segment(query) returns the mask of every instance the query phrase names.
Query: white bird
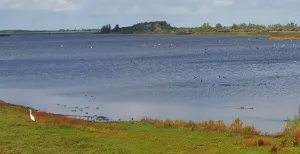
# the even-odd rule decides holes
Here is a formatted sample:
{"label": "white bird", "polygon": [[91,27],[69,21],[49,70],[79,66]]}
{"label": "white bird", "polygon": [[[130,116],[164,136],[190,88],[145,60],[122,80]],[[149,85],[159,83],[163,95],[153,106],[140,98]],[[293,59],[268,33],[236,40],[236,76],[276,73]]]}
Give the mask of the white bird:
{"label": "white bird", "polygon": [[35,121],[35,118],[32,114],[32,110],[30,108],[29,112],[30,110],[30,117],[32,121]]}

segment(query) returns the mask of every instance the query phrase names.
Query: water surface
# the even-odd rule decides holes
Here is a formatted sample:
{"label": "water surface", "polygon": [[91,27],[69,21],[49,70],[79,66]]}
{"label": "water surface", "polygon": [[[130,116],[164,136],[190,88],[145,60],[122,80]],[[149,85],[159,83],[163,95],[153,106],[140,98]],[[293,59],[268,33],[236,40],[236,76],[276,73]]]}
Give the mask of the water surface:
{"label": "water surface", "polygon": [[[83,115],[102,115],[114,119],[124,119],[150,117],[163,119],[202,120],[223,120],[228,123],[239,117],[246,123],[253,124],[263,131],[273,132],[282,130],[286,118],[295,114],[299,105],[300,83],[299,79],[300,71],[300,41],[272,41],[265,37],[170,36],[114,35],[106,35],[70,34],[68,35],[14,35],[10,37],[0,38],[0,98],[11,103],[25,105],[55,113]],[[242,107],[254,109],[239,109]],[[76,112],[71,112],[77,107]]]}

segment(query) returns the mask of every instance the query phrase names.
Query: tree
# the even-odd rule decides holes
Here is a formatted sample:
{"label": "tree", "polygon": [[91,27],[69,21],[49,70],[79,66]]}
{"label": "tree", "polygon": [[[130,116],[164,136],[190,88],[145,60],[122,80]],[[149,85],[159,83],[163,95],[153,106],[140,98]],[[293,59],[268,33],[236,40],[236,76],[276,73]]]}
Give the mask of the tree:
{"label": "tree", "polygon": [[201,27],[204,29],[211,29],[211,27],[209,23],[203,23],[203,25]]}
{"label": "tree", "polygon": [[218,31],[219,30],[223,28],[223,26],[219,23],[217,23],[215,27]]}
{"label": "tree", "polygon": [[297,28],[297,24],[296,24],[292,22],[290,23],[289,23],[285,26],[286,30],[292,30],[293,31]]}
{"label": "tree", "polygon": [[102,26],[100,33],[105,34],[106,32],[106,26],[104,26],[106,25]]}
{"label": "tree", "polygon": [[238,28],[242,30],[244,30],[248,28],[248,25],[246,23],[242,23],[238,25]]}
{"label": "tree", "polygon": [[102,34],[106,34],[111,32],[109,29],[109,25],[106,25],[102,26],[100,33]]}
{"label": "tree", "polygon": [[233,24],[231,27],[231,29],[236,30],[238,29],[238,25],[237,24]]}
{"label": "tree", "polygon": [[104,27],[106,28],[105,32],[108,33],[109,33],[109,25],[108,24]]}
{"label": "tree", "polygon": [[112,32],[111,31],[111,25],[109,23],[108,28],[108,33]]}
{"label": "tree", "polygon": [[273,25],[269,25],[268,28],[269,30],[274,31],[282,31],[283,30],[283,26],[280,24],[271,24]]}
{"label": "tree", "polygon": [[112,32],[119,32],[119,28],[120,30],[118,23],[115,27],[115,28],[112,29]]}

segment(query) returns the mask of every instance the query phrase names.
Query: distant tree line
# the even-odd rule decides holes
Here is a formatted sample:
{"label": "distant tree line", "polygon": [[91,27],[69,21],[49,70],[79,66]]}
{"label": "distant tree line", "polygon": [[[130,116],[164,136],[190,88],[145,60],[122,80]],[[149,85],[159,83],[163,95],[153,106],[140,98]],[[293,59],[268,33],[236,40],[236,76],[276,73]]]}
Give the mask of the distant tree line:
{"label": "distant tree line", "polygon": [[223,26],[223,25],[219,23],[214,26],[210,25],[209,23],[205,23],[201,26],[197,28],[193,28],[196,29],[200,30],[198,31],[209,32],[261,32],[280,31],[300,31],[300,26],[299,26],[295,23],[292,22],[285,25],[280,24],[276,24],[264,25],[248,23],[249,24],[244,23],[238,24],[234,24],[230,26]]}
{"label": "distant tree line", "polygon": [[126,27],[122,27],[120,28],[117,24],[114,29],[111,29],[110,24],[106,25],[104,25],[99,33],[104,34],[111,33],[130,34],[141,33],[145,34],[149,33],[149,34],[153,33],[158,34],[162,33],[185,34],[189,34],[205,32],[259,32],[282,31],[300,31],[300,26],[299,26],[295,23],[292,22],[285,25],[281,24],[276,24],[264,25],[248,23],[234,24],[230,26],[223,26],[222,24],[218,23],[216,25],[212,25],[208,23],[207,22],[202,24],[201,26],[192,28],[184,28],[173,27],[165,21],[155,21],[151,22],[148,22],[138,23],[131,26]]}
{"label": "distant tree line", "polygon": [[[99,29],[80,29],[82,30],[62,29],[58,30],[58,32],[84,31],[90,32],[93,31],[97,31],[97,34],[107,34],[111,33],[130,34],[134,34],[138,33],[145,34],[189,34],[207,32],[260,32],[283,31],[300,31],[300,26],[293,22],[286,24],[275,24],[265,25],[248,23],[234,24],[230,26],[225,26],[219,23],[212,25],[207,22],[198,27],[190,28],[178,27],[174,27],[165,21],[155,21],[151,22],[144,22],[135,24],[131,26],[121,27],[117,24],[113,29],[110,24],[104,25]],[[4,30],[0,32],[1,33],[7,33],[11,34],[15,33],[48,32],[55,32],[57,31],[38,30],[34,31],[26,30]]]}
{"label": "distant tree line", "polygon": [[102,26],[101,30],[97,32],[97,34],[101,34],[116,33],[124,34],[143,33],[158,33],[168,31],[174,28],[169,25],[166,21],[155,21],[153,22],[148,22],[140,23],[130,26],[126,27],[122,27],[120,28],[118,24],[112,29],[111,28],[110,24],[109,24]]}
{"label": "distant tree line", "polygon": [[103,34],[116,33],[118,33],[120,29],[120,28],[118,24],[112,29],[111,30],[111,25],[109,24],[102,26],[101,30],[97,33]]}

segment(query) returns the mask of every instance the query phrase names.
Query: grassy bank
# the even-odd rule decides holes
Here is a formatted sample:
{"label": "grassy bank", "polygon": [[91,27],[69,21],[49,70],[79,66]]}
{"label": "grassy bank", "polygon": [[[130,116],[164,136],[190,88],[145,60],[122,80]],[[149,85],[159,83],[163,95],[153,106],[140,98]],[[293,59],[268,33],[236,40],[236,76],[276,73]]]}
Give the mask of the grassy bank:
{"label": "grassy bank", "polygon": [[204,32],[193,31],[189,32],[172,32],[164,33],[162,32],[158,33],[154,32],[152,33],[148,33],[148,35],[162,34],[179,35],[189,35],[206,36],[246,36],[253,37],[258,36],[269,37],[270,40],[300,40],[300,32],[296,31],[287,31],[279,32],[281,31],[273,32]]}
{"label": "grassy bank", "polygon": [[270,39],[273,40],[300,40],[300,32],[271,32],[270,35]]}
{"label": "grassy bank", "polygon": [[[171,121],[166,121],[147,119],[139,121],[118,122],[100,123],[68,118],[60,115],[55,115],[42,112],[34,111],[33,114],[36,118],[36,122],[30,121],[29,116],[28,108],[13,105],[0,102],[0,153],[38,153],[40,154],[47,153],[122,153],[183,153],[220,154],[229,154],[233,153],[246,154],[267,154],[273,152],[285,154],[300,153],[300,149],[295,141],[295,135],[291,136],[285,133],[270,135],[260,135],[258,131],[252,126],[244,126],[242,122],[238,119],[228,126],[221,121],[197,122]],[[297,137],[300,138],[300,132]]]}

